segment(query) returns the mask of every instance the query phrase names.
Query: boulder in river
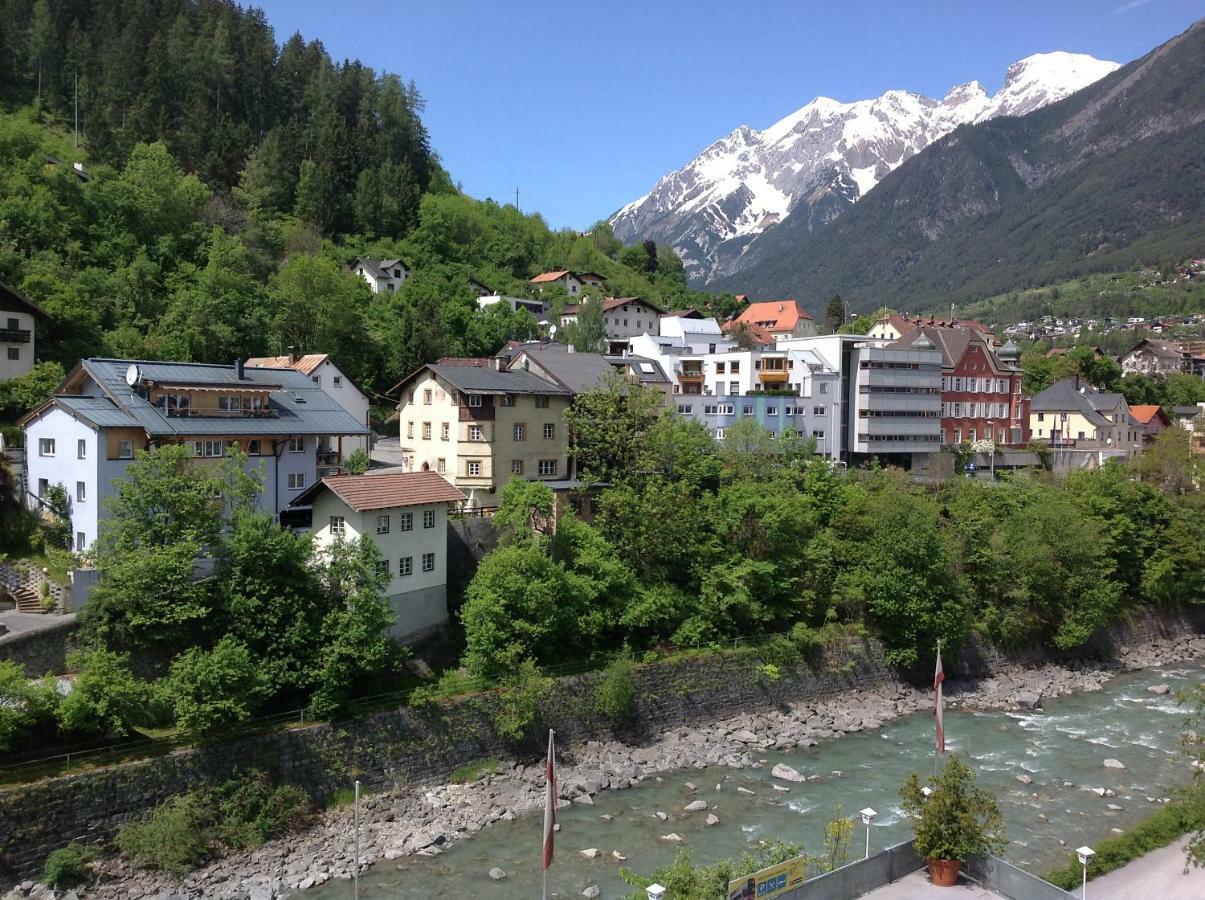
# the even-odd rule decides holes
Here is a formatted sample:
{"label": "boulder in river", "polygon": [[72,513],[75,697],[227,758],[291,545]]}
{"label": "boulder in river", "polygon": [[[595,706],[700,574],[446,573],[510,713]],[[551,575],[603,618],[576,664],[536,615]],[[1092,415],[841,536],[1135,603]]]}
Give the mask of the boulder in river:
{"label": "boulder in river", "polygon": [[671,833],[661,836],[662,841],[673,843],[678,843],[682,841],[682,837],[680,835],[671,832]]}
{"label": "boulder in river", "polygon": [[587,848],[578,852],[586,859],[596,859],[599,855],[600,851],[596,848]]}
{"label": "boulder in river", "polygon": [[696,812],[705,811],[707,808],[707,803],[702,800],[695,800],[685,806],[683,811],[690,812]]}
{"label": "boulder in river", "polygon": [[779,763],[774,766],[771,771],[772,776],[779,779],[798,783],[804,781],[804,777],[794,768],[785,764]]}
{"label": "boulder in river", "polygon": [[1104,767],[1114,769],[1124,769],[1127,767],[1118,760],[1114,758],[1108,758],[1103,761]]}
{"label": "boulder in river", "polygon": [[1170,686],[1165,683],[1156,685],[1147,687],[1147,691],[1157,695],[1167,695],[1170,691]]}
{"label": "boulder in river", "polygon": [[501,880],[507,877],[506,871],[498,867],[492,867],[488,873],[490,878],[494,880]]}
{"label": "boulder in river", "polygon": [[710,827],[719,824],[719,818],[713,813],[709,813],[705,820],[706,826]]}

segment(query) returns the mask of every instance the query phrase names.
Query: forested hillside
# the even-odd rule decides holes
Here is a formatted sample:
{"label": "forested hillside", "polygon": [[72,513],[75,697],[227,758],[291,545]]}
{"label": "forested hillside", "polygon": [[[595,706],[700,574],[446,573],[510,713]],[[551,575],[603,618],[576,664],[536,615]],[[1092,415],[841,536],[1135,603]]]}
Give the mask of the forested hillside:
{"label": "forested hillside", "polygon": [[1062,101],[1020,118],[1003,118],[955,130],[899,167],[830,227],[808,235],[791,218],[767,232],[759,244],[759,263],[716,285],[755,294],[772,290],[804,299],[815,309],[836,291],[862,312],[885,304],[908,309],[938,308],[1089,274],[1202,255],[1205,204],[1205,20],[1155,50]]}
{"label": "forested hillside", "polygon": [[[0,0],[0,85],[6,109],[0,115],[0,278],[46,307],[52,319],[39,325],[40,357],[68,367],[83,355],[222,361],[298,348],[333,353],[348,373],[380,391],[417,366],[440,355],[491,354],[504,340],[535,335],[535,319],[496,306],[480,314],[467,280],[472,276],[499,292],[527,294],[527,279],[544,269],[564,266],[603,273],[612,293],[680,307],[704,296],[688,293],[678,259],[668,249],[621,247],[604,224],[587,235],[552,231],[540,216],[460,194],[430,149],[417,88],[355,62],[334,63],[320,44],[295,35],[278,47],[262,15],[225,0]],[[375,296],[345,266],[360,255],[401,256],[415,273],[396,295]],[[0,414],[11,414],[30,394],[10,384]],[[42,368],[38,391],[53,383],[58,370]],[[76,147],[74,120],[77,75],[80,141]],[[86,178],[72,170],[75,160],[85,163]]]}

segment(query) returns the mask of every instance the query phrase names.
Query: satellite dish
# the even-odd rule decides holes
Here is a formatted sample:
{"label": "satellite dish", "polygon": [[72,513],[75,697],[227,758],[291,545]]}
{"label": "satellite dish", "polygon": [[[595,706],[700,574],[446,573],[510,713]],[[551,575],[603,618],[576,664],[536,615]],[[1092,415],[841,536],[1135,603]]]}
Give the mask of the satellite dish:
{"label": "satellite dish", "polygon": [[557,330],[557,326],[552,324],[549,328],[549,337],[555,337]]}
{"label": "satellite dish", "polygon": [[141,374],[139,366],[135,363],[131,363],[127,369],[125,375],[125,380],[128,386],[132,388],[136,386],[141,379]]}

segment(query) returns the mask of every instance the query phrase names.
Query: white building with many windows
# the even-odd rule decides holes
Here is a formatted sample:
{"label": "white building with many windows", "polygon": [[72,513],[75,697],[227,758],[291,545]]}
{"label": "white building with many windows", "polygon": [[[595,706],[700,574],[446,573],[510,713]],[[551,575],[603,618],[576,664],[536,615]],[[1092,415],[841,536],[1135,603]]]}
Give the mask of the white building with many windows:
{"label": "white building with many windows", "polygon": [[385,594],[395,619],[390,635],[400,640],[412,640],[447,625],[447,519],[449,509],[466,501],[465,495],[434,471],[327,477],[298,496],[296,506],[311,510],[311,530],[316,547],[326,550],[339,541],[352,541],[365,536],[379,548],[381,571],[390,575]]}

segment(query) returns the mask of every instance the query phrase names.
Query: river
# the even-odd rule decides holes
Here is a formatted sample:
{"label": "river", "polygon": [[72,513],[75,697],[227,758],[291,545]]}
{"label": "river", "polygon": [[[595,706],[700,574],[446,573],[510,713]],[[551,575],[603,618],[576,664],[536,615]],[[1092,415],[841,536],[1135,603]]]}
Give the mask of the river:
{"label": "river", "polygon": [[[898,787],[911,770],[932,774],[933,726],[931,715],[914,713],[876,731],[858,733],[811,748],[784,753],[766,752],[762,769],[701,768],[667,773],[632,789],[598,793],[593,805],[575,805],[559,810],[555,860],[549,876],[550,893],[567,899],[596,884],[603,898],[621,897],[631,890],[619,877],[620,865],[645,874],[672,861],[679,847],[688,847],[700,863],[738,856],[749,842],[766,836],[804,844],[809,851],[820,851],[824,826],[836,810],[854,817],[866,805],[879,811],[870,834],[871,851],[911,837],[899,808]],[[946,710],[947,750],[968,756],[982,784],[998,792],[1011,840],[1005,855],[1018,864],[1038,871],[1066,860],[1069,848],[1095,841],[1148,815],[1173,790],[1191,780],[1192,770],[1178,750],[1186,711],[1177,704],[1174,691],[1205,679],[1205,660],[1119,675],[1100,691],[1047,700],[1042,710],[1026,712]],[[415,856],[379,863],[360,877],[361,898],[439,898],[509,900],[539,896],[542,814],[538,811],[494,824],[436,857]],[[335,881],[304,893],[305,900],[342,900],[353,896],[350,881]],[[802,784],[773,780],[769,770],[780,761],[813,778]],[[683,806],[695,799],[705,800],[720,824],[705,826],[706,812],[684,813]],[[865,828],[855,826],[853,853],[864,851]],[[492,866],[505,870],[507,878],[495,882],[487,875]],[[1161,695],[1146,689],[1167,683],[1173,692]],[[600,856],[587,860],[578,851],[597,847]],[[660,839],[672,832],[683,838],[680,846]],[[1105,768],[1107,758],[1119,759],[1125,769]],[[1116,796],[1099,796],[1092,788],[1110,789]],[[1016,779],[1025,774],[1033,781],[1027,786]],[[614,850],[627,858],[621,862],[611,857]]]}

